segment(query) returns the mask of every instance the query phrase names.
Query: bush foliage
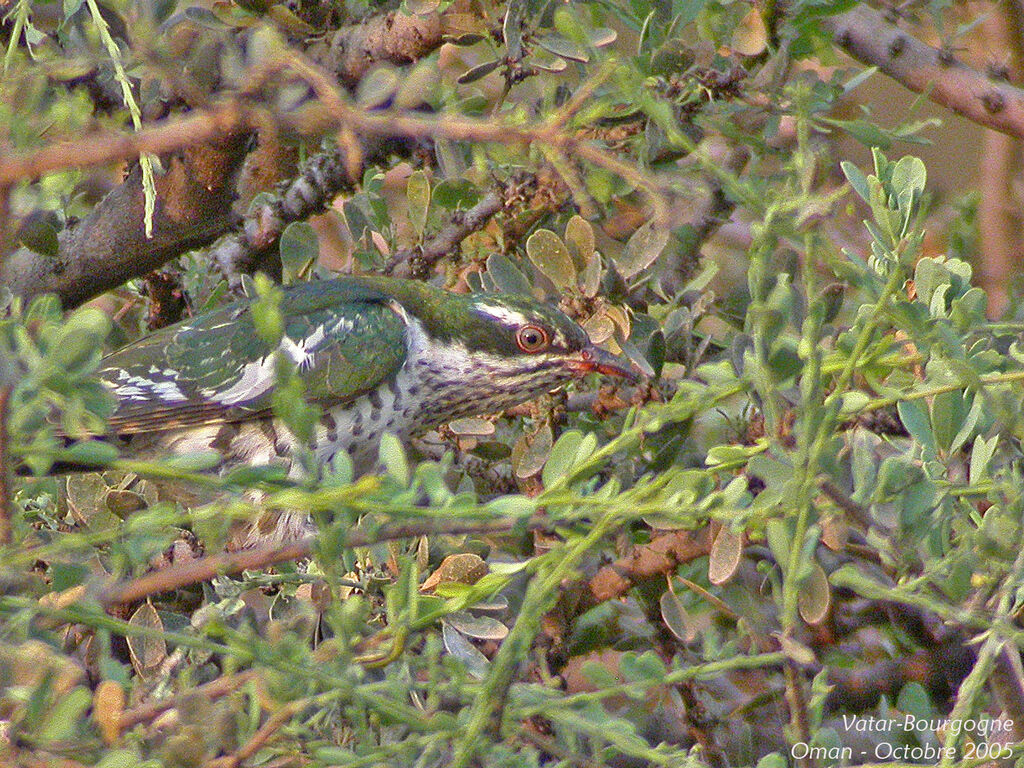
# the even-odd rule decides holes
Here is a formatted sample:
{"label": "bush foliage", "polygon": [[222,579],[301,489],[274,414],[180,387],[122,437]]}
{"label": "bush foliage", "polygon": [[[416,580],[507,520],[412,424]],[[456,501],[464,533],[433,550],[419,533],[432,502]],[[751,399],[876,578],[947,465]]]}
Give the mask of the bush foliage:
{"label": "bush foliage", "polygon": [[[247,291],[268,334],[280,323],[271,273],[283,283],[396,269],[453,289],[528,293],[557,302],[599,341],[651,373],[646,384],[616,388],[587,382],[495,419],[460,419],[425,444],[382,443],[380,473],[356,478],[346,457],[291,480],[273,466],[210,474],[207,454],[143,463],[105,443],[61,439],[101,434],[114,403],[94,376],[102,354],[152,328],[157,298],[147,269],[85,308],[0,287],[0,390],[5,392],[9,540],[0,559],[0,756],[23,764],[430,766],[904,764],[916,749],[949,749],[953,761],[1018,756],[1014,726],[986,733],[985,720],[1024,721],[1018,694],[1024,500],[1020,487],[1024,355],[1017,316],[987,320],[985,293],[970,282],[974,199],[936,200],[906,143],[928,138],[927,120],[886,127],[842,108],[874,70],[838,67],[828,19],[851,5],[800,0],[783,9],[743,2],[411,3],[389,17],[397,47],[403,23],[442,23],[434,48],[351,72],[334,34],[357,34],[393,10],[371,3],[13,1],[7,6],[0,118],[5,140],[26,158],[63,138],[111,137],[234,102],[254,111],[243,153],[254,152],[223,235],[277,217],[272,249],[239,270],[183,241],[170,273],[196,313]],[[139,226],[160,233],[176,157],[196,143],[184,134],[167,154],[133,154],[125,178],[75,164],[4,187],[18,224],[5,244],[12,251],[63,260],[62,243],[102,213],[101,195],[136,184]],[[310,512],[321,531],[306,551],[227,575],[187,578],[227,543],[233,525],[274,509]],[[274,411],[299,435],[317,414],[289,371],[281,370]],[[292,216],[296,179],[315,180],[341,156],[357,174]],[[869,166],[837,161],[841,138],[873,147]],[[948,254],[925,235],[955,205]],[[383,134],[415,145],[383,154],[358,142]],[[171,587],[146,589],[146,574],[186,573]],[[48,476],[64,462],[101,466],[105,471]],[[874,717],[890,724],[871,733],[856,725]]]}

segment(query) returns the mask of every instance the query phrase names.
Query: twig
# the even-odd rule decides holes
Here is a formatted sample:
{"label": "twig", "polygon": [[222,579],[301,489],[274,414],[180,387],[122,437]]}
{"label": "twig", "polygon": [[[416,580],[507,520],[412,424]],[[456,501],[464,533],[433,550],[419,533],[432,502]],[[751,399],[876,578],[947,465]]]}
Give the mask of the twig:
{"label": "twig", "polygon": [[408,249],[397,252],[385,268],[384,273],[404,277],[408,277],[426,270],[442,258],[456,251],[462,241],[470,234],[483,228],[488,221],[506,205],[505,195],[499,190],[491,190],[470,209],[455,214],[447,225],[420,248]]}
{"label": "twig", "polygon": [[875,66],[904,86],[917,93],[925,93],[929,99],[979,124],[1018,138],[1024,138],[1024,91],[1005,82],[995,82],[982,73],[919,41],[888,21],[883,13],[861,3],[849,11],[823,20],[824,24],[833,31],[837,45],[862,62]]}
{"label": "twig", "polygon": [[[803,680],[796,663],[791,659],[787,658],[783,665],[785,684],[786,698],[790,711],[790,722],[793,734],[791,738],[791,743],[810,744],[812,736],[810,729],[810,721],[803,689]],[[816,761],[806,749],[801,756],[796,758],[797,765],[801,768],[814,768]]]}
{"label": "twig", "polygon": [[629,554],[609,565],[602,567],[590,582],[591,593],[599,601],[604,602],[623,595],[638,581],[673,571],[679,564],[689,562],[709,553],[711,542],[709,527],[697,531],[673,531],[656,536],[646,544],[635,547]]}
{"label": "twig", "polygon": [[857,503],[828,479],[822,479],[819,483],[820,490],[841,509],[849,514],[855,521],[866,529],[871,527],[874,523],[869,510],[862,505]]}
{"label": "twig", "polygon": [[[162,120],[136,133],[121,131],[96,132],[83,138],[57,142],[29,152],[11,152],[0,160],[0,188],[20,181],[31,181],[53,171],[110,164],[136,158],[143,153],[160,155],[219,140],[236,133],[255,130],[267,116],[240,94],[208,108],[191,112],[185,115]],[[308,113],[304,113],[304,119],[300,120],[295,116],[282,116],[274,119],[278,124],[297,129],[307,122]],[[306,127],[311,134],[324,130],[327,119],[326,110],[320,110],[322,120],[315,120]]]}
{"label": "twig", "polygon": [[[235,552],[222,552],[141,576],[131,580],[113,583],[100,591],[99,600],[106,608],[131,603],[146,597],[204,581],[219,575],[236,574],[248,569],[262,568],[278,563],[306,558],[311,555],[316,541],[316,536],[309,536],[289,543],[259,546]],[[402,524],[379,529],[371,533],[358,530],[350,531],[344,538],[343,546],[347,548],[365,546],[383,541],[437,534],[498,533],[507,532],[521,525],[528,529],[542,528],[549,524],[545,517],[535,516],[524,521],[520,519],[485,521],[472,520],[461,522],[444,520]]]}
{"label": "twig", "polygon": [[216,759],[207,764],[211,768],[234,768],[255,755],[278,730],[309,703],[309,699],[301,699],[287,703],[270,717],[242,747],[233,754]]}
{"label": "twig", "polygon": [[225,675],[193,689],[184,694],[152,702],[135,707],[121,714],[118,728],[121,733],[141,723],[148,722],[162,713],[178,706],[187,698],[199,696],[208,700],[212,700],[221,697],[238,689],[255,677],[255,670],[247,670],[233,675]]}
{"label": "twig", "polygon": [[13,500],[11,492],[11,461],[8,451],[8,438],[7,423],[10,399],[11,386],[3,380],[4,371],[0,370],[0,547],[8,545],[12,542],[13,530],[12,518],[13,510]]}

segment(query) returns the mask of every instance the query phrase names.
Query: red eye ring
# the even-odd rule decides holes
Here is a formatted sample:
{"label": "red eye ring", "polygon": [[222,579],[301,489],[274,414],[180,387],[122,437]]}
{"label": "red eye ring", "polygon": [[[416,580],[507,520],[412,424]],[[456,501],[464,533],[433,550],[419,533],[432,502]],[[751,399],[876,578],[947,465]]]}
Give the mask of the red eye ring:
{"label": "red eye ring", "polygon": [[532,324],[523,326],[517,331],[516,338],[517,345],[523,352],[530,353],[536,353],[546,348],[549,343],[549,336],[547,331],[541,327]]}

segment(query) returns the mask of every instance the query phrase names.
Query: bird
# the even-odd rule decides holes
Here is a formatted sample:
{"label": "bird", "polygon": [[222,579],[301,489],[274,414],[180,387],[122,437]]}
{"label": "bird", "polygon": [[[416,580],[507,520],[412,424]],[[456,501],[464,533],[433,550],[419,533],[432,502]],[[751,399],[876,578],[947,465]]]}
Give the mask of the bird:
{"label": "bird", "polygon": [[[320,408],[320,417],[306,446],[320,466],[331,464],[339,450],[348,452],[357,476],[375,469],[381,437],[389,432],[403,442],[459,418],[496,414],[592,373],[635,380],[635,373],[614,355],[592,344],[585,330],[558,309],[528,296],[491,293],[457,294],[415,280],[378,276],[354,276],[297,283],[283,288],[279,308],[284,329],[276,343],[257,330],[251,300],[237,301],[146,335],[102,359],[98,376],[117,400],[109,425],[126,455],[146,458],[213,450],[219,454],[222,472],[239,466],[281,463],[292,469],[298,441],[271,409],[279,355],[285,356],[305,386],[305,399]],[[308,529],[301,518],[285,532],[280,524],[277,539],[292,538]]]}

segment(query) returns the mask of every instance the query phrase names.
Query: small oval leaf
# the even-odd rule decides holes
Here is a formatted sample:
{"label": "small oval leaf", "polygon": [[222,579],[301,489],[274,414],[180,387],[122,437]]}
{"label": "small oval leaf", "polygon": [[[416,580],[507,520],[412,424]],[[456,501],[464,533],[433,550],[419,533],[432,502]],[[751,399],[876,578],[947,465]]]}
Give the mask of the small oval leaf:
{"label": "small oval leaf", "polygon": [[[126,638],[130,653],[131,662],[139,675],[145,677],[162,664],[167,655],[167,647],[163,637],[140,636]],[[160,631],[164,630],[163,622],[151,602],[146,602],[136,609],[129,622],[134,626]]]}
{"label": "small oval leaf", "polygon": [[614,42],[617,38],[617,33],[614,29],[601,27],[603,28],[596,28],[590,31],[587,36],[589,44],[596,48],[607,46]]}
{"label": "small oval leaf", "polygon": [[357,92],[357,102],[364,108],[381,107],[393,98],[401,84],[401,80],[395,69],[387,66],[381,66],[373,70],[360,80]]}
{"label": "small oval leaf", "polygon": [[814,561],[811,566],[811,573],[801,585],[798,595],[798,607],[800,615],[808,624],[815,625],[820,623],[828,614],[831,602],[831,591],[827,576],[823,568],[818,562]]}
{"label": "small oval leaf", "polygon": [[464,436],[472,436],[477,437],[493,435],[495,432],[495,427],[494,423],[485,419],[473,417],[457,419],[449,423],[449,427],[455,435]]}
{"label": "small oval leaf", "polygon": [[445,649],[452,656],[460,660],[466,667],[470,675],[477,679],[482,679],[486,677],[490,662],[471,642],[448,622],[445,619],[442,623],[442,636]]}
{"label": "small oval leaf", "polygon": [[672,590],[668,589],[661,596],[659,603],[662,618],[669,630],[682,642],[690,642],[693,638],[693,631],[689,614],[677,596]]}
{"label": "small oval leaf", "polygon": [[493,281],[499,292],[529,295],[533,289],[525,276],[512,262],[509,258],[501,254],[495,253],[487,258],[487,274]]}
{"label": "small oval leaf", "polygon": [[416,171],[410,175],[407,184],[407,197],[410,221],[418,237],[422,238],[425,231],[429,207],[431,190],[429,181],[423,171]]}
{"label": "small oval leaf", "polygon": [[729,526],[723,525],[715,537],[709,556],[708,573],[711,584],[720,585],[728,581],[735,573],[741,561],[743,550],[743,542],[742,535],[732,531]]}
{"label": "small oval leaf", "polygon": [[553,231],[542,229],[537,231],[528,239],[526,247],[528,256],[535,266],[560,290],[567,288],[574,283],[576,271],[568,249],[561,239]]}
{"label": "small oval leaf", "polygon": [[594,255],[595,245],[595,237],[591,224],[579,215],[575,215],[566,223],[565,234],[565,243],[578,270],[584,269]]}
{"label": "small oval leaf", "polygon": [[460,75],[457,79],[458,84],[468,84],[481,79],[497,69],[501,62],[496,59],[473,67]]}
{"label": "small oval leaf", "polygon": [[657,226],[652,222],[647,222],[639,227],[628,240],[622,254],[615,262],[624,277],[628,278],[645,269],[655,262],[668,243],[669,233],[666,229]]}
{"label": "small oval leaf", "polygon": [[569,40],[559,35],[551,35],[538,39],[536,42],[538,46],[551,53],[562,58],[582,63],[587,63],[590,59],[589,54],[582,48]]}
{"label": "small oval leaf", "polygon": [[506,637],[509,630],[504,624],[493,618],[485,616],[475,616],[469,613],[460,611],[450,614],[445,617],[448,623],[464,635],[474,639],[500,641]]}
{"label": "small oval leaf", "polygon": [[550,453],[553,442],[552,430],[548,424],[544,424],[534,435],[525,435],[515,444],[512,454],[512,461],[517,476],[523,479],[531,477],[541,471]]}

